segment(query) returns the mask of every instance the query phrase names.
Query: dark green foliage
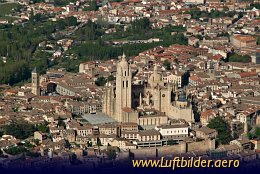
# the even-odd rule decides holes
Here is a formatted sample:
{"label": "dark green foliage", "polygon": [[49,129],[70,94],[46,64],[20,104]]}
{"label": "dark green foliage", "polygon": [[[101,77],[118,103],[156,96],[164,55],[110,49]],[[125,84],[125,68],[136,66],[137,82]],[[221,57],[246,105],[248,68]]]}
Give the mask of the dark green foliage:
{"label": "dark green foliage", "polygon": [[247,135],[249,139],[260,138],[260,127],[256,127],[253,133],[249,132]]}
{"label": "dark green foliage", "polygon": [[84,8],[84,11],[97,11],[98,10],[98,6],[96,1],[90,1],[89,3],[89,7]]}
{"label": "dark green foliage", "polygon": [[227,32],[223,32],[225,33],[217,34],[217,37],[229,37],[229,34]]}
{"label": "dark green foliage", "polygon": [[[185,28],[178,26],[174,27],[170,26],[167,28],[162,30],[156,29],[151,29],[149,20],[146,18],[135,21],[126,32],[119,25],[117,33],[105,34],[104,26],[111,27],[110,25],[103,22],[94,23],[89,21],[84,27],[79,29],[76,33],[71,36],[75,41],[75,42],[72,48],[66,52],[66,55],[74,55],[71,57],[66,57],[50,62],[51,54],[38,49],[38,44],[43,41],[52,40],[54,36],[52,34],[65,29],[68,26],[74,26],[78,24],[76,18],[72,17],[54,22],[45,21],[43,16],[35,14],[34,19],[23,25],[7,26],[3,26],[7,28],[0,31],[0,57],[7,57],[7,64],[0,62],[0,84],[4,83],[13,85],[30,79],[31,71],[35,66],[39,70],[40,74],[45,73],[46,69],[53,66],[65,68],[67,71],[76,72],[78,71],[78,66],[81,62],[98,59],[103,60],[114,58],[116,58],[122,54],[124,49],[127,56],[133,56],[137,55],[141,52],[160,45],[164,46],[168,46],[175,43],[187,45],[187,39],[181,32],[185,30]],[[112,45],[107,43],[109,41],[118,39],[135,40],[149,39],[152,38],[160,38],[161,42],[128,44],[118,47]],[[175,36],[170,34],[174,31],[178,33]],[[54,38],[58,38],[57,34]]]}
{"label": "dark green foliage", "polygon": [[166,59],[163,63],[163,66],[168,70],[172,69],[171,68],[171,63],[167,60]]}
{"label": "dark green foliage", "polygon": [[205,17],[208,18],[215,18],[228,17],[232,17],[237,13],[234,11],[229,11],[227,12],[223,11],[223,12],[212,10],[211,12],[203,11],[198,10],[200,9],[194,8],[189,11],[185,13],[191,14],[191,16],[193,19],[197,19]]}
{"label": "dark green foliage", "polygon": [[92,142],[90,141],[87,142],[87,147],[92,147]]}
{"label": "dark green foliage", "polygon": [[247,134],[248,139],[253,139],[257,137],[253,136],[255,135],[249,132]]}
{"label": "dark green foliage", "polygon": [[78,46],[76,46],[69,51],[80,58],[85,58],[81,61],[100,59],[98,60],[105,60],[113,58],[117,58],[118,56],[122,55],[123,51],[124,49],[124,51],[127,56],[131,56],[138,55],[139,53],[151,48],[161,45],[164,46],[168,46],[172,44],[180,44],[187,45],[187,38],[182,34],[178,34],[171,36],[171,34],[160,30],[149,30],[149,32],[148,32],[143,35],[140,34],[142,33],[135,33],[137,34],[132,33],[126,34],[128,33],[119,32],[111,35],[111,37],[115,40],[118,38],[125,37],[122,35],[124,35],[130,39],[128,40],[134,39],[132,40],[139,39],[148,39],[154,37],[158,37],[162,39],[162,41],[158,42],[146,43],[126,44],[120,47],[116,47],[108,44],[106,44],[103,42],[109,38],[108,36],[98,42],[86,43],[84,43]]}
{"label": "dark green foliage", "polygon": [[33,135],[34,131],[36,130],[34,126],[35,125],[28,124],[27,122],[23,121],[12,121],[10,124],[5,126],[4,128],[5,134],[12,135],[17,138],[20,139],[25,139]]}
{"label": "dark green foliage", "polygon": [[11,85],[12,85],[30,77],[30,70],[27,63],[25,61],[21,61],[19,62],[9,62],[4,65],[4,64],[0,62],[0,83],[8,83]]}
{"label": "dark green foliage", "polygon": [[88,22],[85,27],[81,28],[77,31],[75,35],[76,35],[76,37],[80,40],[78,41],[82,41],[97,40],[101,35],[102,37],[103,32],[101,28],[102,26],[91,21],[88,21]]}
{"label": "dark green foliage", "polygon": [[203,37],[200,35],[196,35],[195,37],[200,40],[203,40]]}
{"label": "dark green foliage", "polygon": [[260,3],[253,3],[255,4],[250,4],[250,7],[247,9],[254,9],[252,8],[260,9]]}
{"label": "dark green foliage", "polygon": [[17,155],[25,152],[28,150],[26,148],[19,146],[14,146],[16,147],[11,147],[7,149],[4,149],[5,152],[11,155]]}
{"label": "dark green foliage", "polygon": [[104,86],[105,85],[107,81],[106,78],[102,77],[98,77],[100,78],[97,78],[96,83],[95,81],[96,85],[100,86]]}
{"label": "dark green foliage", "polygon": [[251,57],[247,55],[241,55],[235,54],[229,57],[229,59],[230,62],[241,62],[246,63],[251,62]]}
{"label": "dark green foliage", "polygon": [[27,151],[26,154],[27,156],[34,157],[39,157],[41,155],[37,152]]}
{"label": "dark green foliage", "polygon": [[131,25],[131,28],[130,29],[134,32],[144,32],[150,28],[150,22],[148,18],[141,18],[143,19],[133,21]]}
{"label": "dark green foliage", "polygon": [[29,148],[33,148],[35,146],[33,145],[28,141],[26,141],[24,145],[24,147]]}
{"label": "dark green foliage", "polygon": [[51,55],[48,53],[41,51],[36,51],[39,43],[44,40],[49,40],[52,33],[56,31],[64,29],[66,26],[75,24],[75,20],[74,17],[67,20],[61,20],[57,22],[46,22],[38,21],[38,16],[36,20],[30,20],[27,24],[23,25],[18,25],[10,26],[4,30],[0,30],[0,57],[7,57],[7,63],[3,64],[0,60],[0,84],[4,83],[13,85],[14,84],[30,78],[30,74],[31,70],[36,66],[40,73],[44,73],[48,67],[52,66],[51,62],[48,59]]}
{"label": "dark green foliage", "polygon": [[58,120],[58,125],[59,127],[64,126],[62,127],[66,128],[66,125],[63,118],[59,117]]}
{"label": "dark green foliage", "polygon": [[162,29],[166,32],[185,32],[186,30],[187,29],[182,26],[173,26],[169,25],[164,28]]}
{"label": "dark green foliage", "polygon": [[107,156],[109,160],[113,160],[116,159],[116,150],[111,147],[108,147],[107,152]]}
{"label": "dark green foliage", "polygon": [[110,0],[110,2],[123,2],[125,0]]}
{"label": "dark green foliage", "polygon": [[256,127],[255,132],[255,136],[258,138],[260,138],[260,127]]}
{"label": "dark green foliage", "polygon": [[67,26],[76,26],[77,24],[77,18],[73,16],[69,17],[65,19],[65,24],[66,22]]}
{"label": "dark green foliage", "polygon": [[97,139],[97,146],[102,146],[101,140],[98,138]]}
{"label": "dark green foliage", "polygon": [[178,142],[174,140],[169,140],[168,142],[167,140],[167,145],[174,145],[178,144]]}
{"label": "dark green foliage", "polygon": [[41,124],[37,126],[37,130],[43,133],[49,133],[49,128],[47,124]]}
{"label": "dark green foliage", "polygon": [[31,0],[32,3],[38,3],[45,2],[45,0]]}
{"label": "dark green foliage", "polygon": [[216,117],[212,119],[207,126],[208,127],[214,129],[216,129],[218,133],[217,140],[220,144],[227,144],[232,140],[230,127],[228,123],[221,117]]}
{"label": "dark green foliage", "polygon": [[4,132],[0,130],[0,139],[4,134]]}
{"label": "dark green foliage", "polygon": [[38,13],[34,15],[30,18],[30,21],[37,22],[41,22],[48,19],[48,17],[43,14]]}
{"label": "dark green foliage", "polygon": [[33,141],[37,146],[40,145],[40,140],[38,139],[33,139]]}
{"label": "dark green foliage", "polygon": [[70,148],[71,146],[71,145],[68,140],[65,140],[65,144],[64,147],[66,148]]}
{"label": "dark green foliage", "polygon": [[71,2],[76,2],[76,0],[54,0],[54,3],[52,3],[56,6],[65,6],[69,4]]}
{"label": "dark green foliage", "polygon": [[112,75],[110,75],[107,79],[107,81],[114,81],[116,78]]}

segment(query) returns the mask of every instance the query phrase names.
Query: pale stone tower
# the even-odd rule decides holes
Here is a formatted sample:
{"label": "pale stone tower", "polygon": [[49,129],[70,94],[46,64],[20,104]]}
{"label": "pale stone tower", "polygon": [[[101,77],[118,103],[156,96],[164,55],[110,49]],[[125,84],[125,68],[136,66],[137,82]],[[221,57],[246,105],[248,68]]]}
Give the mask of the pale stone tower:
{"label": "pale stone tower", "polygon": [[111,116],[115,115],[114,114],[114,108],[115,102],[114,104],[115,99],[114,92],[114,85],[109,83],[107,83],[107,85],[105,89],[103,101],[103,112],[108,115]]}
{"label": "pale stone tower", "polygon": [[40,95],[40,91],[39,80],[39,75],[37,71],[36,66],[32,72],[32,76],[31,79],[32,77],[31,86],[32,84],[31,88],[32,90],[31,92],[35,95]]}
{"label": "pale stone tower", "polygon": [[117,64],[116,81],[116,96],[115,115],[115,119],[120,122],[122,122],[123,121],[122,108],[129,107],[127,108],[131,108],[132,106],[132,97],[131,99],[132,91],[132,75],[130,67],[126,59],[125,54],[123,54],[123,55],[120,62]]}

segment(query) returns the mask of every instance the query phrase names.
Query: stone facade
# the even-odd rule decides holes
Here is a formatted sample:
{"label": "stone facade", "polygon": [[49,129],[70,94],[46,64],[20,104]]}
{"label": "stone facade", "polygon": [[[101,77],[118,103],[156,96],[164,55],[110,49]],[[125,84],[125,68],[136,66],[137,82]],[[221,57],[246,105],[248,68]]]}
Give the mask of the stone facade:
{"label": "stone facade", "polygon": [[40,88],[39,83],[40,85],[39,79],[39,75],[36,68],[34,68],[34,70],[32,72],[32,79],[31,86],[32,84],[31,89],[32,91],[31,92],[35,95],[39,96],[40,94]]}
{"label": "stone facade", "polygon": [[154,65],[154,69],[151,74],[148,78],[147,82],[139,84],[133,84],[132,76],[136,73],[131,70],[131,66],[126,60],[125,54],[117,64],[116,80],[116,84],[110,83],[107,84],[104,92],[103,103],[103,112],[111,117],[117,121],[123,123],[132,122],[137,123],[142,126],[152,126],[153,128],[158,125],[167,124],[169,118],[174,119],[183,119],[189,122],[194,122],[194,116],[192,110],[191,105],[183,91],[179,93],[178,83],[165,82],[162,73],[158,71],[157,66],[158,65]]}

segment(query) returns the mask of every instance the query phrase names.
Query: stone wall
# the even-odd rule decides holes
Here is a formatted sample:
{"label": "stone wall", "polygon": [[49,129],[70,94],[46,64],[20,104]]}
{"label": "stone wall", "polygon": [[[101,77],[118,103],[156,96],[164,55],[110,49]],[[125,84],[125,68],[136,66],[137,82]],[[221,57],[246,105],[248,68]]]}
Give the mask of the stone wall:
{"label": "stone wall", "polygon": [[130,154],[129,156],[134,158],[136,159],[140,159],[153,158],[165,156],[169,155],[176,154],[184,153],[194,151],[204,151],[211,150],[215,149],[215,140],[204,140],[206,141],[194,142],[189,142],[191,143],[183,142],[179,143],[181,144],[170,146],[166,146],[154,148],[148,148],[136,149],[130,150]]}
{"label": "stone wall", "polygon": [[142,159],[151,158],[155,158],[157,155],[157,149],[155,148],[143,148],[141,149],[134,149],[130,150],[130,156],[136,159]]}

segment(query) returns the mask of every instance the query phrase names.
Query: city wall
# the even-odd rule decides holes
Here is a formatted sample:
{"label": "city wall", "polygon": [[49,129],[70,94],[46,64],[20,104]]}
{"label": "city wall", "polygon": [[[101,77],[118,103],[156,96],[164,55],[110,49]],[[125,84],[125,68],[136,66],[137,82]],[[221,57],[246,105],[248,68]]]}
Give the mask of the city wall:
{"label": "city wall", "polygon": [[206,151],[215,149],[215,140],[204,140],[206,141],[194,142],[181,142],[180,144],[171,146],[167,146],[150,148],[145,148],[130,150],[129,152],[129,156],[132,158],[139,159],[154,158],[175,154],[185,153],[193,151]]}

